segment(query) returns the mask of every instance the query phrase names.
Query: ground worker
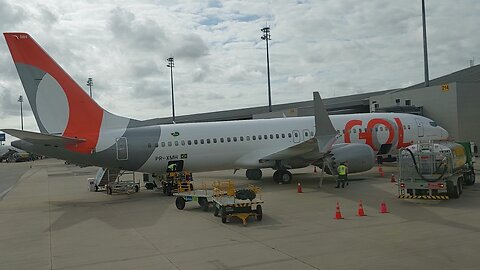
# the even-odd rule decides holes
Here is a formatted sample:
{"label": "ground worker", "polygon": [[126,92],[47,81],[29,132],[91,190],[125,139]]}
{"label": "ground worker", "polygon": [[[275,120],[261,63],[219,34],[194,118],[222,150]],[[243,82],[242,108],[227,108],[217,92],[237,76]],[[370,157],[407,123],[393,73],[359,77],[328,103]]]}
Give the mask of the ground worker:
{"label": "ground worker", "polygon": [[345,162],[342,162],[337,168],[338,175],[337,179],[336,186],[335,188],[339,188],[341,183],[342,189],[343,187],[344,189],[346,182],[348,186],[348,168],[345,164]]}

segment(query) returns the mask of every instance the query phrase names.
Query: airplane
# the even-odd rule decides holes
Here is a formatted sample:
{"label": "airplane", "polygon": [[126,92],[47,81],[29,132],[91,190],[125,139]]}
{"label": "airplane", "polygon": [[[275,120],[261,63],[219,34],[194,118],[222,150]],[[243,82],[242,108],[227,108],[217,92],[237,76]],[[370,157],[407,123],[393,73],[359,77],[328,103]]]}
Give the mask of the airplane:
{"label": "airplane", "polygon": [[273,177],[277,183],[291,183],[292,175],[288,170],[313,165],[323,168],[327,173],[334,174],[336,166],[342,162],[347,162],[350,173],[366,171],[373,167],[376,154],[388,154],[397,149],[423,139],[427,140],[446,139],[449,133],[427,117],[394,113],[372,113],[328,116],[319,94],[314,92],[314,116],[304,117],[196,123],[183,123],[160,125],[147,125],[142,121],[119,116],[105,110],[86,94],[78,84],[26,33],[3,33],[41,133],[12,129],[2,130],[20,139],[11,143],[20,149],[68,161],[73,163],[107,168],[156,174],[160,175],[171,170],[197,172],[231,169],[246,169],[247,179],[262,179],[262,168],[271,168],[275,170]]}

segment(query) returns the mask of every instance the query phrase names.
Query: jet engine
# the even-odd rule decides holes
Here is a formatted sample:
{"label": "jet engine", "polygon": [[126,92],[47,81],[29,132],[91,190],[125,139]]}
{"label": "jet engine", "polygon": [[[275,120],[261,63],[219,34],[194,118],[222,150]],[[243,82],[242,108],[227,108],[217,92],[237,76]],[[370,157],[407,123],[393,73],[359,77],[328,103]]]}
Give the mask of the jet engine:
{"label": "jet engine", "polygon": [[[367,171],[371,169],[374,165],[375,155],[373,151],[369,146],[365,144],[351,143],[347,143],[343,144],[336,144],[332,146],[331,155],[332,167],[335,168],[344,161],[348,168],[349,173],[354,173]],[[326,173],[331,174],[327,166],[325,165]],[[323,162],[329,162],[328,159]]]}

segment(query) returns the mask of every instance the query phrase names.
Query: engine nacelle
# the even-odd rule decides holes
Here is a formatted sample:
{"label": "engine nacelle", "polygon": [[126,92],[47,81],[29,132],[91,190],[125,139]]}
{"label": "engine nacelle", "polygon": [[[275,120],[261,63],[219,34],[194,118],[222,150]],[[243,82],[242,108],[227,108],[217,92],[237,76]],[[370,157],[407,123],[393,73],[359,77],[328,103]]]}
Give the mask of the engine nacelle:
{"label": "engine nacelle", "polygon": [[375,162],[375,154],[371,148],[371,147],[365,144],[353,143],[348,143],[344,144],[337,144],[333,145],[331,152],[333,156],[332,158],[335,162],[335,165],[338,166],[342,162],[346,162],[347,167],[349,173],[354,173],[368,171],[374,166]]}

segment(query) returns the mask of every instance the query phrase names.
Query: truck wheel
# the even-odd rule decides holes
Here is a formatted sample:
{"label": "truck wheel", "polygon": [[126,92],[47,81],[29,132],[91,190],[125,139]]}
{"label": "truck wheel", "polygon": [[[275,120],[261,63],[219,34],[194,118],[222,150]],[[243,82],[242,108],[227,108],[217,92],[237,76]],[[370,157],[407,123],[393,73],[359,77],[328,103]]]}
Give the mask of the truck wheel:
{"label": "truck wheel", "polygon": [[201,207],[203,211],[207,212],[209,208],[209,204],[207,199],[203,197],[199,197],[198,200],[198,202]]}
{"label": "truck wheel", "polygon": [[184,198],[182,197],[177,197],[176,202],[175,200],[175,204],[177,208],[177,209],[182,210],[184,209],[186,202]]}
{"label": "truck wheel", "polygon": [[457,182],[457,184],[459,196],[463,193],[463,188],[464,178],[462,177],[460,177]]}
{"label": "truck wheel", "polygon": [[222,207],[220,211],[221,212],[220,216],[221,214],[222,223],[227,223],[227,218],[226,213],[224,208]]}
{"label": "truck wheel", "polygon": [[452,181],[448,181],[447,184],[447,194],[450,198],[454,198],[455,199],[459,197],[459,193],[458,184],[455,186]]}
{"label": "truck wheel", "polygon": [[256,219],[257,221],[261,221],[263,217],[262,207],[261,205],[257,205],[256,208]]}

